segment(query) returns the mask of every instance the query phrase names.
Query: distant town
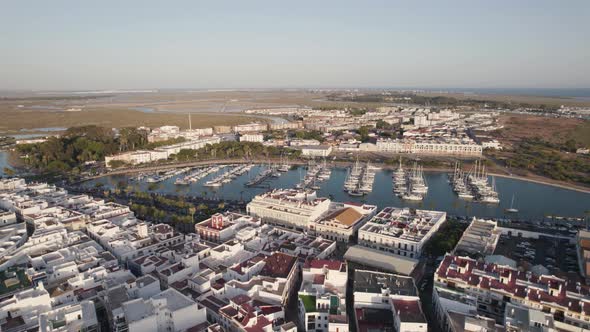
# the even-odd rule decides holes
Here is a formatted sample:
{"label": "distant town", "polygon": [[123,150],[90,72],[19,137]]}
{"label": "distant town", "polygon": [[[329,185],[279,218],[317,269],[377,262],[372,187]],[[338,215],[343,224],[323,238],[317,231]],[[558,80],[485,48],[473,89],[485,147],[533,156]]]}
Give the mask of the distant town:
{"label": "distant town", "polygon": [[[46,129],[55,133],[3,139],[0,143],[12,158],[0,180],[0,331],[156,331],[259,332],[309,331],[324,332],[369,331],[590,331],[590,236],[586,200],[588,150],[582,135],[561,137],[558,142],[519,134],[511,121],[536,124],[541,118],[579,122],[580,109],[563,107],[558,110],[484,108],[402,105],[411,97],[403,97],[399,105],[370,107],[263,107],[245,109],[241,114],[257,119],[230,125],[200,126],[202,114],[183,113],[186,124],[108,128],[94,125]],[[579,190],[570,192],[566,209],[557,197],[539,204],[532,192],[554,193],[546,184]],[[522,195],[523,179],[540,182]],[[497,186],[496,177],[505,177],[508,189]],[[337,98],[372,98],[346,94]],[[530,169],[537,178],[519,173]]]}

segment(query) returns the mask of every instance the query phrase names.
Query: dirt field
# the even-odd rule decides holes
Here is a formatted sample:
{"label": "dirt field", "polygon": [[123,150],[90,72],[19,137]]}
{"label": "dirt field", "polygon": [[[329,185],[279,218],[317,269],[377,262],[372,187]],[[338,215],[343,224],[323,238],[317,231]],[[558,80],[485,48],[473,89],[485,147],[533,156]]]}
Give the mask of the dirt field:
{"label": "dirt field", "polygon": [[[257,119],[237,113],[249,108],[296,106],[378,107],[380,103],[335,102],[326,100],[329,92],[305,90],[251,90],[183,91],[168,91],[133,93],[94,94],[44,95],[30,93],[14,95],[7,99],[0,99],[0,133],[14,133],[24,128],[67,127],[78,125],[93,124],[111,127],[134,126],[144,125],[152,127],[167,124],[187,126],[186,113],[193,113],[193,127],[202,127],[225,124],[230,125],[247,122]],[[525,117],[516,119],[516,124],[507,119],[506,124],[511,129],[507,139],[518,139],[519,135],[548,132],[547,136],[551,138],[556,128],[561,137],[566,130],[575,130],[575,121],[530,117],[530,120]],[[572,100],[565,98],[551,98],[520,96],[475,95],[448,94],[458,98],[484,98],[532,102],[546,102],[550,101],[561,104]],[[82,108],[83,112],[66,112],[62,111],[70,108]],[[581,136],[590,136],[583,130],[578,130]],[[543,126],[547,121],[551,122],[552,126]]]}
{"label": "dirt field", "polygon": [[[176,113],[151,113],[122,109],[100,109],[88,109],[78,112],[61,112],[34,110],[24,110],[20,111],[0,109],[0,133],[16,133],[23,129],[28,129],[54,127],[62,127],[66,128],[84,125],[97,125],[107,127],[113,127],[144,126],[153,127],[165,125],[176,125],[184,128],[188,128],[188,114]],[[263,122],[267,120],[241,114],[222,114],[201,113],[192,115],[192,128],[210,127],[216,125],[232,125],[254,121]]]}
{"label": "dirt field", "polygon": [[505,115],[500,116],[500,123],[505,126],[500,132],[498,138],[503,143],[512,144],[526,138],[533,138],[538,137],[546,141],[554,143],[562,143],[571,138],[581,142],[585,142],[590,145],[590,122],[577,119],[552,118],[528,115]]}

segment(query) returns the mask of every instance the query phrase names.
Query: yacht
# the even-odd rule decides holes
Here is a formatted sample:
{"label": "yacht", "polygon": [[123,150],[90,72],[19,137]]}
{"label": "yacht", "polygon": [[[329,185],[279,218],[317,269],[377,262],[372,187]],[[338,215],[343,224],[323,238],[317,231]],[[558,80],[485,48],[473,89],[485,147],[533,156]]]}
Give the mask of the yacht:
{"label": "yacht", "polygon": [[510,208],[505,209],[505,211],[508,213],[517,213],[520,211],[516,208],[514,208],[514,200],[515,196],[513,193]]}

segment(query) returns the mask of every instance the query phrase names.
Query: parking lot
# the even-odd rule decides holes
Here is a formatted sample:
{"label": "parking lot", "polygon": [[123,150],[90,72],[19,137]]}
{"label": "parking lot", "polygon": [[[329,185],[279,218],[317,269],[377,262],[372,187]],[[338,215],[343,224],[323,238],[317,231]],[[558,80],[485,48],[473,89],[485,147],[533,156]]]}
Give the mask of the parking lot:
{"label": "parking lot", "polygon": [[503,255],[514,260],[518,263],[522,260],[527,261],[534,265],[540,264],[547,268],[552,273],[560,271],[566,273],[578,273],[576,249],[575,244],[569,242],[568,240],[542,236],[538,239],[526,238],[504,235],[502,235],[495,250],[494,254],[499,255]]}

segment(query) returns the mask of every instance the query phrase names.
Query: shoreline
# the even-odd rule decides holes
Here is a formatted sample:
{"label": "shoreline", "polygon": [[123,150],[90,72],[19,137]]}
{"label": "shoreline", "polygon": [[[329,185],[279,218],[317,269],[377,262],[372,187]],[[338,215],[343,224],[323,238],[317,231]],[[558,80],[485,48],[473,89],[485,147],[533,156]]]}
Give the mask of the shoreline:
{"label": "shoreline", "polygon": [[[127,169],[115,170],[111,172],[95,176],[78,181],[80,183],[112,175],[121,175],[133,173],[145,172],[175,168],[198,166],[212,164],[241,164],[248,163],[265,164],[269,162],[268,160],[263,161],[236,159],[238,160],[227,159],[225,160],[216,160],[200,161],[152,166],[143,167],[132,169]],[[578,185],[565,183],[543,177],[539,178],[528,177],[510,174],[504,174],[493,172],[488,175],[535,183],[583,193],[590,194],[590,188],[586,188]],[[451,172],[452,169],[445,167],[424,167],[424,171],[431,172]],[[348,167],[353,162],[343,161],[335,161],[330,164],[341,167]],[[373,163],[383,169],[392,170],[397,167],[382,163]],[[293,166],[300,166],[308,164],[304,161],[292,161],[288,163]]]}

